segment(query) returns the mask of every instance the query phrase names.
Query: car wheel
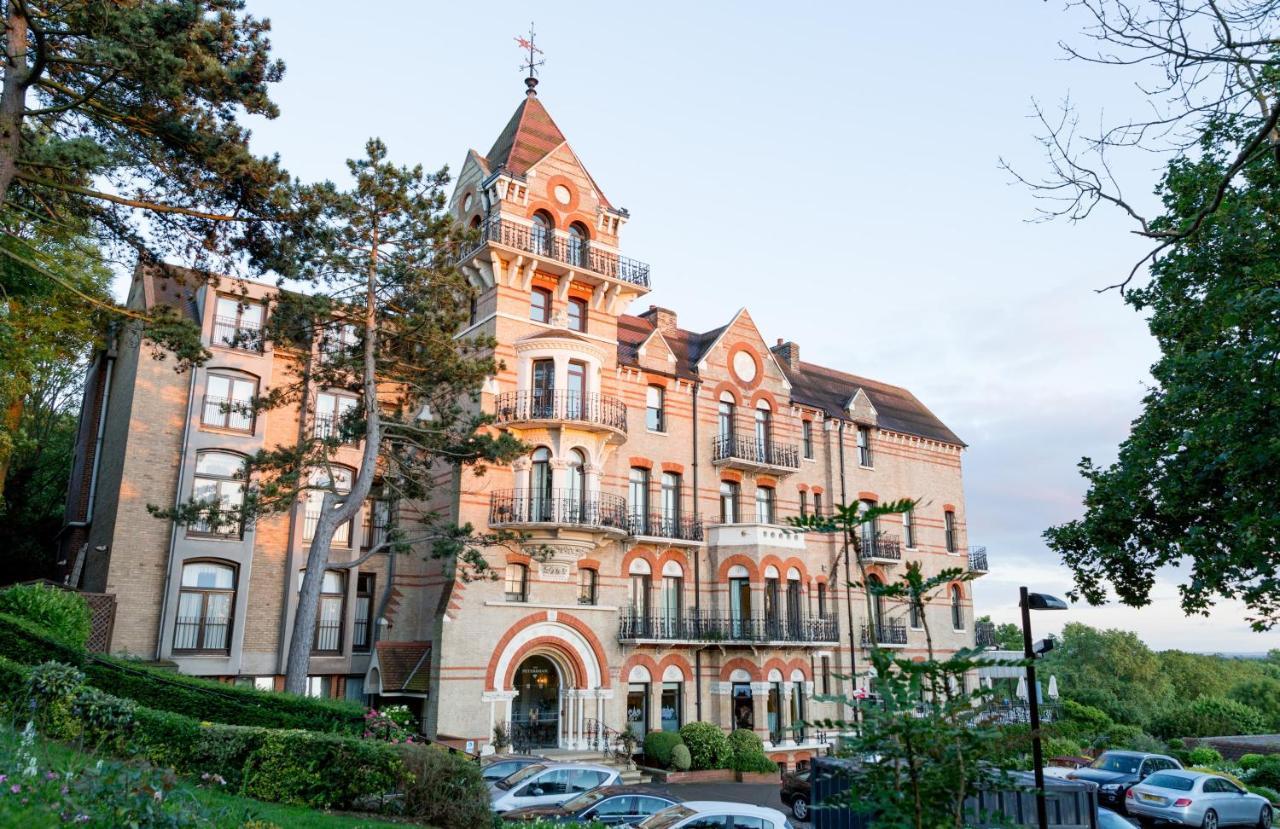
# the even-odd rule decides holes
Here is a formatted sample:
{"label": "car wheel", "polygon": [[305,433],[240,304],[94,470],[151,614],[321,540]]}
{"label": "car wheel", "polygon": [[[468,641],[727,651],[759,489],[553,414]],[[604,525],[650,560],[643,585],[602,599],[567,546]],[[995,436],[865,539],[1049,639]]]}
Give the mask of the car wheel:
{"label": "car wheel", "polygon": [[1258,829],[1270,829],[1273,817],[1271,807],[1265,804],[1262,808],[1257,825]]}
{"label": "car wheel", "polygon": [[1215,811],[1211,809],[1206,812],[1201,825],[1202,829],[1218,829],[1219,826],[1218,817]]}
{"label": "car wheel", "polygon": [[809,814],[809,805],[806,798],[802,795],[798,795],[793,798],[791,805],[792,815],[798,820],[807,821]]}

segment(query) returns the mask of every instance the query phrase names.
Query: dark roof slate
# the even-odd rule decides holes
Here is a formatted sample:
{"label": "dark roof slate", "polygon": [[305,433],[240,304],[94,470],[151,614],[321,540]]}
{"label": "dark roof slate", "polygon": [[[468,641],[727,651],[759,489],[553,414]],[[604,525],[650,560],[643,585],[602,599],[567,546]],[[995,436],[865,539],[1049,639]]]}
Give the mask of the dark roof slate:
{"label": "dark roof slate", "polygon": [[429,690],[429,674],[431,643],[427,641],[395,642],[391,641],[379,641],[377,645],[377,657],[381,683],[383,693],[392,692],[402,692],[425,693]]}

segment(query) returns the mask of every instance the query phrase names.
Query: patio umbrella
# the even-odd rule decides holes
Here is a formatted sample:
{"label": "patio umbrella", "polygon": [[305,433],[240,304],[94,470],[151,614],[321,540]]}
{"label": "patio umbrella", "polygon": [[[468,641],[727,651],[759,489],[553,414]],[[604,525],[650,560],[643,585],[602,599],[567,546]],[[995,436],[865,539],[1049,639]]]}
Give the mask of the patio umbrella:
{"label": "patio umbrella", "polygon": [[1051,699],[1057,700],[1059,696],[1057,684],[1056,675],[1051,675],[1048,686],[1047,696]]}
{"label": "patio umbrella", "polygon": [[1016,695],[1019,699],[1026,700],[1028,699],[1028,689],[1025,677],[1021,677],[1019,680],[1016,691]]}

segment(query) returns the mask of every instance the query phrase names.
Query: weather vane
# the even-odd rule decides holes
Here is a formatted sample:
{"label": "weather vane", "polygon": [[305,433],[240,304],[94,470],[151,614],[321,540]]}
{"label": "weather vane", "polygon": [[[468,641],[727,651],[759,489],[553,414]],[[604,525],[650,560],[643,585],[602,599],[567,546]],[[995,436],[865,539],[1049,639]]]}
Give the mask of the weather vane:
{"label": "weather vane", "polygon": [[528,37],[517,36],[514,38],[520,48],[529,52],[526,60],[520,67],[520,71],[528,70],[528,76],[525,81],[529,94],[536,94],[537,76],[538,68],[545,64],[545,60],[536,57],[544,52],[535,46],[535,36],[534,25],[531,21]]}

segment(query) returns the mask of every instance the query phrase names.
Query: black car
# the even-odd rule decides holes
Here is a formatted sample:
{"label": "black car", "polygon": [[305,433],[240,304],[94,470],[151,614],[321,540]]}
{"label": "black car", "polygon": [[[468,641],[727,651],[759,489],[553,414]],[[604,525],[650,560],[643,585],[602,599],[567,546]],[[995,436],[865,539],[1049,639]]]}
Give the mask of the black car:
{"label": "black car", "polygon": [[1126,814],[1126,794],[1129,788],[1154,772],[1182,768],[1178,761],[1168,756],[1128,751],[1109,751],[1103,753],[1089,766],[1070,772],[1066,779],[1096,783],[1098,787],[1098,805]]}
{"label": "black car", "polygon": [[486,783],[491,783],[501,780],[527,766],[535,763],[544,762],[546,758],[533,755],[497,755],[482,762],[482,776]]}
{"label": "black car", "polygon": [[593,820],[608,826],[622,826],[637,823],[653,814],[682,801],[660,788],[629,785],[599,787],[583,793],[559,806],[533,806],[511,810],[502,815],[506,821],[541,821],[553,823],[585,823]]}
{"label": "black car", "polygon": [[805,821],[809,820],[811,800],[811,790],[810,773],[807,769],[802,771],[786,773],[782,778],[780,796],[782,803],[788,806],[793,816],[798,820]]}

